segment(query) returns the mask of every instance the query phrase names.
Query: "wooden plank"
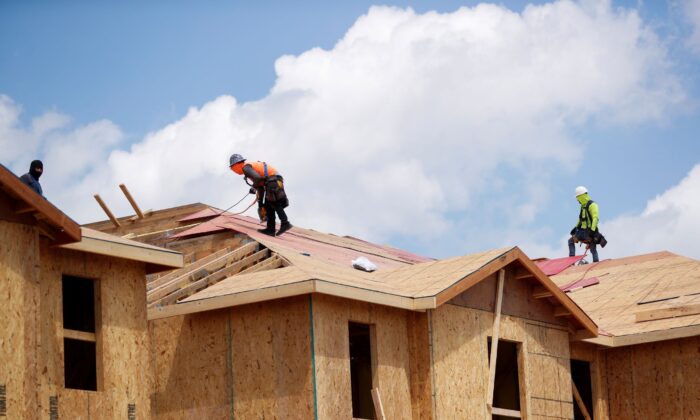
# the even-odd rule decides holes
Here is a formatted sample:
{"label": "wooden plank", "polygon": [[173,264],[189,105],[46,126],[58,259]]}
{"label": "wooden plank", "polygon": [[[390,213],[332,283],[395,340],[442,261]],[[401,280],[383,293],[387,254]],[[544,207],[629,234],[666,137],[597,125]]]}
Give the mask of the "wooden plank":
{"label": "wooden plank", "polygon": [[636,322],[643,322],[655,320],[679,317],[700,314],[700,304],[695,304],[693,305],[689,305],[657,309],[638,312],[635,315]]}
{"label": "wooden plank", "polygon": [[284,261],[275,254],[271,257],[252,266],[245,269],[238,274],[240,275],[272,269],[282,267]]}
{"label": "wooden plank", "polygon": [[570,311],[566,308],[563,306],[556,306],[554,310],[554,316],[557,317],[566,317],[572,315]]}
{"label": "wooden plank", "polygon": [[184,287],[169,294],[151,304],[152,306],[159,305],[166,305],[174,303],[181,299],[189,296],[200,290],[236,274],[246,267],[259,261],[269,255],[269,249],[264,249],[246,257],[219,271],[213,273],[201,279],[189,284]]}
{"label": "wooden plank", "polygon": [[[84,229],[84,233],[81,241],[79,242],[61,245],[60,248],[68,249],[93,254],[98,254],[148,263],[147,272],[160,271],[164,271],[183,266],[183,256],[178,252],[160,248],[153,247],[149,245],[136,242],[129,242],[125,241],[121,238],[86,229]],[[93,232],[98,235],[93,235]]]}
{"label": "wooden plank", "polygon": [[122,191],[125,196],[134,210],[138,219],[144,219],[144,214],[139,207],[127,188],[125,184],[120,184],[119,187]]}
{"label": "wooden plank", "polygon": [[96,334],[94,333],[79,331],[78,330],[64,329],[63,334],[64,338],[67,338],[82,341],[92,342],[96,342]]}
{"label": "wooden plank", "polygon": [[589,413],[585,405],[575,384],[572,379],[572,389],[574,398],[579,408],[585,419],[586,420],[591,420],[590,414]]}
{"label": "wooden plank", "polygon": [[497,354],[500,329],[501,311],[503,296],[503,290],[505,274],[505,269],[500,269],[498,277],[498,281],[496,295],[496,305],[494,313],[494,319],[491,346],[491,351],[489,367],[489,378],[487,396],[487,404],[489,408],[493,408],[493,399]]}
{"label": "wooden plank", "polygon": [[14,212],[19,215],[21,214],[30,213],[36,211],[37,211],[35,206],[23,203],[21,204],[15,208]]}
{"label": "wooden plank", "polygon": [[204,258],[197,260],[193,263],[186,266],[181,269],[172,272],[164,276],[157,278],[148,284],[149,293],[180,277],[187,276],[192,274],[208,264],[228,254],[233,251],[231,248],[224,248]]}
{"label": "wooden plank", "polygon": [[372,388],[371,393],[374,405],[376,417],[377,420],[384,420],[386,419],[382,402],[381,397],[379,392],[379,388]]}
{"label": "wooden plank", "polygon": [[182,287],[194,279],[192,276],[203,270],[210,273],[218,270],[242,258],[257,248],[258,243],[251,243],[240,247],[202,265],[189,271],[184,274],[157,288],[149,291],[148,296],[149,303],[160,299]]}
{"label": "wooden plank", "polygon": [[515,272],[514,278],[515,280],[519,280],[531,278],[535,277],[534,274],[525,268],[523,267],[519,267]]}
{"label": "wooden plank", "polygon": [[522,418],[522,415],[520,411],[513,410],[494,407],[492,409],[492,415],[496,415],[513,418]]}
{"label": "wooden plank", "polygon": [[133,232],[137,234],[142,234],[182,226],[178,220],[186,216],[209,207],[201,203],[196,203],[155,211],[149,216],[143,219],[139,219],[130,224],[129,222],[132,216],[126,216],[117,219],[122,224],[122,228],[116,228],[109,220],[87,224],[84,226],[100,231],[122,235],[126,233]]}
{"label": "wooden plank", "polygon": [[120,228],[121,226],[120,222],[116,219],[114,215],[99,195],[100,194],[95,194],[94,197],[102,209],[108,217],[109,219],[116,228]]}
{"label": "wooden plank", "polygon": [[536,286],[533,290],[532,296],[537,299],[553,297],[553,293],[544,287],[540,286]]}

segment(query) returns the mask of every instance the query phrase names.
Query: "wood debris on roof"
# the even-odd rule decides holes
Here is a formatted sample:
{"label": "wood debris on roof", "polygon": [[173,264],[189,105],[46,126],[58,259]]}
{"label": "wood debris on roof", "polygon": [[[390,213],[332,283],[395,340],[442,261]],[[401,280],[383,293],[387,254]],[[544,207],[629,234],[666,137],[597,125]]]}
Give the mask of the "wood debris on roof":
{"label": "wood debris on roof", "polygon": [[612,335],[616,344],[631,344],[648,340],[655,341],[664,337],[674,337],[683,332],[692,335],[700,335],[700,311],[693,310],[700,304],[700,261],[667,252],[660,252],[651,254],[605,261],[592,264],[572,267],[551,278],[560,286],[574,283],[582,279],[597,278],[598,283],[590,287],[581,288],[570,293],[571,298],[588,313],[601,328]]}

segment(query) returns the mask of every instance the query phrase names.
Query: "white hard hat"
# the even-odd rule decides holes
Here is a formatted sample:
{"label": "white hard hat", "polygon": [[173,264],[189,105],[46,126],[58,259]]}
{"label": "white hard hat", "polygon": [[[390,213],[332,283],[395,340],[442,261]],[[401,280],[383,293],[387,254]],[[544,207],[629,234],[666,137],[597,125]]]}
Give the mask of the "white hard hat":
{"label": "white hard hat", "polygon": [[575,190],[575,196],[577,197],[583,194],[589,193],[586,187],[582,186],[578,186]]}

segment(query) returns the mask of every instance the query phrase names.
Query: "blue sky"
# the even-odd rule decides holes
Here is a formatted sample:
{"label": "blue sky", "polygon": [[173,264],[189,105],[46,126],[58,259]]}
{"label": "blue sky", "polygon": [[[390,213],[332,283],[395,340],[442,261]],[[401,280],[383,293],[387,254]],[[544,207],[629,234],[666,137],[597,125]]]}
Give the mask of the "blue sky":
{"label": "blue sky", "polygon": [[[71,119],[28,150],[50,162],[51,142],[70,141],[82,128],[99,121],[109,121],[111,133],[87,160],[115,162],[112,154],[146,142],[149,133],[157,137],[167,126],[185,120],[189,108],[201,109],[223,95],[234,97],[238,104],[267,103],[274,85],[282,79],[275,65],[280,56],[312,57],[314,48],[330,51],[375,3],[364,1],[330,2],[123,2],[119,3],[74,1],[58,2],[7,1],[0,3],[0,95],[6,95],[21,112],[11,131],[29,132],[33,120],[49,112]],[[484,176],[482,183],[458,192],[471,197],[414,214],[406,208],[453,194],[445,183],[435,195],[402,196],[400,206],[382,209],[383,199],[372,202],[376,212],[405,212],[406,220],[395,226],[373,228],[371,211],[353,220],[346,214],[342,220],[332,206],[321,216],[299,205],[298,218],[310,227],[358,235],[430,255],[443,256],[475,251],[514,242],[535,252],[554,255],[565,252],[561,239],[577,216],[577,207],[571,193],[576,185],[585,184],[602,207],[603,222],[626,217],[640,217],[638,227],[647,228],[642,215],[650,200],[679,184],[700,161],[700,123],[698,103],[700,96],[700,55],[692,44],[693,20],[687,18],[693,2],[634,1],[586,2],[581,4],[602,4],[613,17],[632,12],[640,17],[644,31],[653,33],[655,48],[662,50],[664,65],[644,64],[656,74],[642,74],[637,90],[654,83],[658,72],[677,88],[660,87],[643,98],[670,92],[683,98],[660,103],[661,111],[651,117],[606,118],[607,108],[584,112],[599,105],[565,104],[575,113],[582,109],[580,122],[567,112],[562,115],[561,152],[579,156],[539,160],[526,153],[529,158],[494,160],[494,167],[464,174],[471,178]],[[403,1],[378,4],[412,8],[418,16],[435,11],[451,15],[461,6],[472,7],[480,2],[437,1]],[[271,159],[286,172],[305,174],[309,171],[293,168],[295,161],[280,160],[282,153],[249,146],[259,159]],[[212,202],[223,207],[239,190],[222,195],[179,194],[177,200]],[[530,200],[537,210],[523,222],[507,210]],[[697,246],[670,241],[656,245],[690,255],[698,255]],[[75,218],[86,222],[102,216],[84,192],[90,211],[75,210]],[[308,182],[294,185],[292,196],[324,200],[305,189],[314,189]],[[19,172],[26,165],[18,155],[0,156],[0,161]],[[531,2],[504,1],[496,5],[518,14]],[[651,249],[624,248],[622,239],[613,255],[624,255]],[[470,160],[451,153],[448,145],[446,165]],[[426,165],[427,178],[438,177],[439,166]],[[155,199],[150,205],[156,207],[182,203]],[[236,185],[229,173],[215,174],[227,183]],[[217,159],[225,162],[228,150],[237,148],[235,141]],[[421,218],[440,214],[434,225]],[[546,148],[547,144],[533,140],[529,147]],[[432,226],[417,234],[411,225]],[[510,138],[514,146],[519,142],[516,130]],[[91,187],[108,188],[108,180]],[[136,179],[128,184],[139,192]],[[270,115],[270,124],[283,124]],[[557,113],[554,104],[547,113]],[[354,190],[345,199],[354,200]],[[544,127],[557,131],[559,126]]]}

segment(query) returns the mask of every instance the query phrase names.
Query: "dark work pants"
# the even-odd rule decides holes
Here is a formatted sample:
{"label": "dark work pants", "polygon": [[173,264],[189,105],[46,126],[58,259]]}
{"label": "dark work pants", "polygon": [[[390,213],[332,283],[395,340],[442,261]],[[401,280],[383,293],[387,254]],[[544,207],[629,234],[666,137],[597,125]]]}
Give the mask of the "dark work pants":
{"label": "dark work pants", "polygon": [[276,218],[275,213],[278,215],[281,223],[288,223],[288,218],[284,209],[280,204],[276,202],[272,203],[268,201],[265,201],[264,206],[267,216],[267,230],[275,230]]}
{"label": "dark work pants", "polygon": [[[597,245],[593,243],[589,245],[589,247],[593,260],[593,262],[599,262],[599,259],[597,249]],[[570,238],[568,242],[569,250],[569,256],[575,256],[575,242],[573,238],[574,237]]]}

